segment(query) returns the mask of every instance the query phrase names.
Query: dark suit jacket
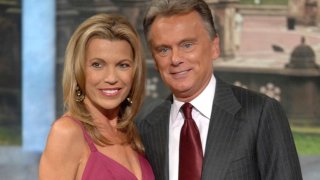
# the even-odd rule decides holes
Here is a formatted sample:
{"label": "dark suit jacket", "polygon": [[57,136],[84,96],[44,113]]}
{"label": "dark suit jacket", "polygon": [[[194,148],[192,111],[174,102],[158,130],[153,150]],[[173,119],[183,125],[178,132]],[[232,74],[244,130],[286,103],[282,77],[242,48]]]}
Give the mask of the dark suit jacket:
{"label": "dark suit jacket", "polygon": [[[279,103],[275,100],[263,95],[238,87],[230,85],[222,81],[217,78],[216,90],[212,110],[204,158],[202,174],[202,180],[258,180],[262,179],[267,180],[298,180],[302,179],[301,171],[298,157],[286,115]],[[172,97],[154,106],[148,105],[149,110],[144,110],[144,114],[138,117],[137,123],[145,148],[146,156],[150,163],[154,171],[157,180],[168,180],[168,137],[169,115],[172,102]]]}

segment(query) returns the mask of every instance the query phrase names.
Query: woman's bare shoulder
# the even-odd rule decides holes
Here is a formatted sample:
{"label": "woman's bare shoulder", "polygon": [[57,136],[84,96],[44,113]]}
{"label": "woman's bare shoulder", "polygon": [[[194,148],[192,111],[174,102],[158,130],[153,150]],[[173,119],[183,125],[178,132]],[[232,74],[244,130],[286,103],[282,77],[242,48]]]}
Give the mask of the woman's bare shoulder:
{"label": "woman's bare shoulder", "polygon": [[82,129],[75,121],[67,117],[61,117],[53,123],[48,137],[46,146],[41,158],[40,163],[39,173],[39,177],[46,179],[53,179],[57,177],[63,177],[71,179],[77,174],[77,170],[79,166],[79,164],[86,154],[87,149],[87,145],[84,139]]}
{"label": "woman's bare shoulder", "polygon": [[48,138],[48,140],[47,145],[50,146],[55,149],[66,150],[73,150],[72,147],[76,147],[84,145],[85,139],[84,141],[83,133],[82,129],[79,124],[69,117],[63,116],[55,121],[52,125]]}
{"label": "woman's bare shoulder", "polygon": [[71,138],[71,139],[79,137],[80,134],[84,134],[83,133],[82,129],[79,124],[75,122],[76,121],[67,116],[63,116],[55,121],[52,126],[51,129],[50,134],[57,134],[58,136],[62,136],[65,138]]}
{"label": "woman's bare shoulder", "polygon": [[79,124],[77,123],[72,119],[64,116],[58,119],[53,123],[49,134],[49,139],[47,140],[58,140],[58,142],[63,142],[68,144],[69,145],[76,143],[82,140],[83,140],[83,132]]}

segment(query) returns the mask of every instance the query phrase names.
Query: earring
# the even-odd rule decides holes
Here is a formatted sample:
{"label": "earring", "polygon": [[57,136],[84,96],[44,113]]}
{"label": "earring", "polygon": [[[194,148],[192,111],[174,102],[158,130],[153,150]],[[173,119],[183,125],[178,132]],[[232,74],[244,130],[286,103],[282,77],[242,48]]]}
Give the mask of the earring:
{"label": "earring", "polygon": [[132,98],[127,97],[129,98],[126,99],[129,104],[131,105],[133,103],[131,99]]}
{"label": "earring", "polygon": [[81,90],[79,86],[77,84],[76,88],[75,92],[76,90],[76,97],[75,101],[78,102],[82,102],[83,101],[85,97]]}

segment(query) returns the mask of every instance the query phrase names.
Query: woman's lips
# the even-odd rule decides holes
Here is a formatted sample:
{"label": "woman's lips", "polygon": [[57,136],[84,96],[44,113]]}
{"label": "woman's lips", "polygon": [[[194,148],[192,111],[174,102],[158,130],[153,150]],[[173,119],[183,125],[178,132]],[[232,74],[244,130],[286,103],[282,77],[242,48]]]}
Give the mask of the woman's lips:
{"label": "woman's lips", "polygon": [[121,88],[115,88],[111,89],[101,89],[102,93],[107,96],[115,96],[116,95],[120,92]]}

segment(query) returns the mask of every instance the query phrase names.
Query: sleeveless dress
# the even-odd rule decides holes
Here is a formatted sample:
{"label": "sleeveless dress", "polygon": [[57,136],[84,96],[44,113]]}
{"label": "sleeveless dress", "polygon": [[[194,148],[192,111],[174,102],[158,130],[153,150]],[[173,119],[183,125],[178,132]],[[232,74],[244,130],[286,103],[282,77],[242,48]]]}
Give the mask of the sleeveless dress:
{"label": "sleeveless dress", "polygon": [[[74,117],[67,116],[78,124],[81,128],[83,132],[84,137],[89,147],[91,152],[82,176],[82,180],[137,180],[137,177],[130,171],[125,167],[114,160],[105,155],[98,151],[91,138],[84,128],[80,121],[73,118]],[[150,165],[148,161],[139,153],[138,156],[142,173],[142,180],[155,180],[154,175]]]}

